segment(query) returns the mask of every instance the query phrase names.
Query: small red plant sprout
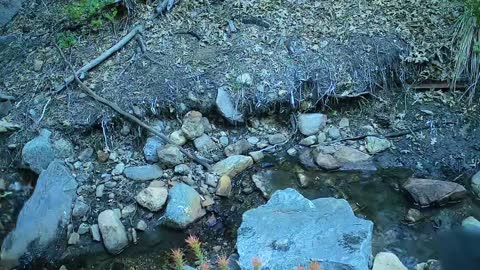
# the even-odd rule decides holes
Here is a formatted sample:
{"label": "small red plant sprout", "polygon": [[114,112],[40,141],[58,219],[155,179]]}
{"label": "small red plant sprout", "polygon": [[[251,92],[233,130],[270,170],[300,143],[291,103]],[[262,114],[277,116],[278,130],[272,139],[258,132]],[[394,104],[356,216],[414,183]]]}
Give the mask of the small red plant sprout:
{"label": "small red plant sprout", "polygon": [[252,257],[252,261],[253,269],[256,270],[260,270],[261,268],[261,261],[259,257],[254,257],[253,259]]}
{"label": "small red plant sprout", "polygon": [[206,263],[202,263],[200,266],[200,270],[209,270],[210,269],[210,265],[209,264],[205,262]]}
{"label": "small red plant sprout", "polygon": [[318,261],[312,261],[309,266],[309,270],[323,270],[323,269],[320,265]]}
{"label": "small red plant sprout", "polygon": [[187,246],[188,245],[193,252],[195,256],[197,259],[198,264],[201,265],[205,263],[204,255],[202,250],[201,247],[201,243],[198,237],[191,235],[186,239]]}
{"label": "small red plant sprout", "polygon": [[220,256],[218,259],[217,263],[218,265],[219,270],[228,270],[229,259],[228,258],[224,256]]}
{"label": "small red plant sprout", "polygon": [[184,268],[184,264],[183,259],[184,253],[179,249],[173,249],[172,252],[171,256],[174,262],[175,268],[175,270],[183,270]]}

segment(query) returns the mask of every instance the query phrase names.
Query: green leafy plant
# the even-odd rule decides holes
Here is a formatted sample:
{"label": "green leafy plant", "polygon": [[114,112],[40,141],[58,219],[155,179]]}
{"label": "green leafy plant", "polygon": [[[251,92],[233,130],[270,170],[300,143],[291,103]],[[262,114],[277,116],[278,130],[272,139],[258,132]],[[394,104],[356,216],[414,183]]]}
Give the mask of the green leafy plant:
{"label": "green leafy plant", "polygon": [[189,247],[193,252],[197,260],[197,264],[201,265],[205,263],[205,260],[203,251],[201,247],[201,242],[200,242],[198,237],[191,235],[187,238],[186,242]]}
{"label": "green leafy plant", "polygon": [[459,18],[455,26],[455,31],[453,37],[453,42],[455,53],[455,64],[453,74],[452,85],[455,90],[458,81],[462,78],[467,79],[469,84],[466,93],[468,96],[468,102],[471,104],[475,95],[476,89],[480,80],[480,33],[479,29],[480,15],[480,0],[464,0],[465,8],[464,13]]}
{"label": "green leafy plant", "polygon": [[75,35],[71,32],[67,31],[67,32],[60,33],[57,37],[57,42],[60,47],[64,49],[69,48],[75,45],[77,41]]}
{"label": "green leafy plant", "polygon": [[106,8],[113,3],[112,0],[81,0],[73,3],[65,8],[67,14],[70,20],[77,23],[80,21],[86,21],[94,28],[98,28],[102,26],[105,19],[109,21],[113,22],[115,18],[118,14],[116,7]]}
{"label": "green leafy plant", "polygon": [[184,253],[179,249],[174,249],[176,250],[172,250],[172,252],[171,256],[174,263],[175,270],[183,270],[184,268],[184,259],[183,261]]}

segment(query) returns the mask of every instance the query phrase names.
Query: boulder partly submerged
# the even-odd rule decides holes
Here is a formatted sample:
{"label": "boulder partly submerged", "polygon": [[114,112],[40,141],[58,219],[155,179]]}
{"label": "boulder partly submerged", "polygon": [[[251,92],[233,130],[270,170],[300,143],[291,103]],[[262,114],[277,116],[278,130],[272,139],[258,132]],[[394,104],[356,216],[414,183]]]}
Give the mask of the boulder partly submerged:
{"label": "boulder partly submerged", "polygon": [[289,188],[274,193],[268,203],[255,209],[250,210],[244,213],[242,223],[239,229],[237,239],[237,248],[240,256],[239,263],[242,269],[251,269],[251,258],[258,257],[262,262],[262,266],[269,269],[293,269],[300,265],[308,265],[311,260],[318,261],[324,269],[335,269],[368,270],[369,260],[372,250],[372,237],[373,223],[368,220],[357,218],[346,200],[331,198],[322,198],[310,201],[295,190]]}
{"label": "boulder partly submerged", "polygon": [[66,227],[71,218],[72,206],[77,196],[76,194],[77,182],[68,169],[59,161],[53,161],[46,170],[42,171],[38,179],[34,192],[22,208],[18,217],[15,229],[7,236],[3,242],[1,250],[1,256],[0,269],[6,265],[14,265],[18,264],[20,258],[24,256],[29,258],[49,256],[48,252],[48,248],[59,243],[65,235]]}
{"label": "boulder partly submerged", "polygon": [[409,193],[415,202],[422,207],[426,207],[434,205],[442,205],[446,203],[458,201],[466,197],[467,193],[466,189],[461,185],[453,182],[427,179],[411,178],[403,184],[403,188]]}

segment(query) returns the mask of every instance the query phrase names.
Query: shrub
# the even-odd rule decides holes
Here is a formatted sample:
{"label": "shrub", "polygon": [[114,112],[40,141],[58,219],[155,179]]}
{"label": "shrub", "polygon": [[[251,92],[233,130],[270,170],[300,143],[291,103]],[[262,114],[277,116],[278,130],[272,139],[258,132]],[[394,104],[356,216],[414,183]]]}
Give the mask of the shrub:
{"label": "shrub", "polygon": [[465,10],[458,20],[455,26],[455,31],[453,37],[453,42],[455,53],[455,65],[453,73],[453,77],[452,84],[454,89],[457,83],[461,78],[465,78],[469,84],[466,93],[468,96],[468,101],[470,105],[474,98],[475,94],[480,78],[480,33],[479,29],[480,15],[480,0],[465,0]]}
{"label": "shrub", "polygon": [[92,27],[97,28],[103,25],[104,20],[113,21],[118,14],[118,10],[114,7],[108,7],[115,2],[111,0],[79,0],[81,1],[76,1],[68,6],[65,9],[69,19],[76,23],[85,21],[89,23]]}
{"label": "shrub", "polygon": [[67,31],[67,32],[60,33],[57,37],[57,42],[60,47],[64,49],[69,48],[75,45],[77,41],[75,35],[71,32]]}

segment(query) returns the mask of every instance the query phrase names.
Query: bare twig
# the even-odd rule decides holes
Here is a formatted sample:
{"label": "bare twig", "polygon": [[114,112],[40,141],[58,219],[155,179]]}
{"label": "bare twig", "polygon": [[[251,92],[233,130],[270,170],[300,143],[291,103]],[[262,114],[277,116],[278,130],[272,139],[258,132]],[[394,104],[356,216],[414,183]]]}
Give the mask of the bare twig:
{"label": "bare twig", "polygon": [[[143,25],[138,25],[129,32],[129,33],[113,46],[104,52],[99,56],[85,65],[77,71],[75,73],[79,78],[83,79],[88,71],[89,71],[107,59],[113,54],[118,51],[126,45],[130,40],[143,31]],[[55,87],[55,92],[59,92],[63,90],[67,86],[75,80],[74,76],[70,76],[65,79],[63,83],[60,84]]]}
{"label": "bare twig", "polygon": [[43,108],[42,113],[40,117],[36,122],[36,124],[35,122],[36,126],[38,126],[42,120],[45,114],[47,108],[52,99],[50,98],[49,98]]}
{"label": "bare twig", "polygon": [[117,104],[110,101],[98,95],[82,82],[76,72],[72,65],[66,58],[63,52],[59,46],[55,44],[62,58],[72,71],[74,75],[74,79],[77,83],[81,89],[94,99],[99,102],[103,104],[108,106],[121,115],[130,121],[142,127],[152,133],[158,136],[163,140],[168,143],[175,146],[184,154],[189,158],[206,168],[208,170],[210,170],[210,166],[208,163],[187,151],[183,148],[173,143],[167,136],[145,123],[141,120],[129,113],[120,108]]}

